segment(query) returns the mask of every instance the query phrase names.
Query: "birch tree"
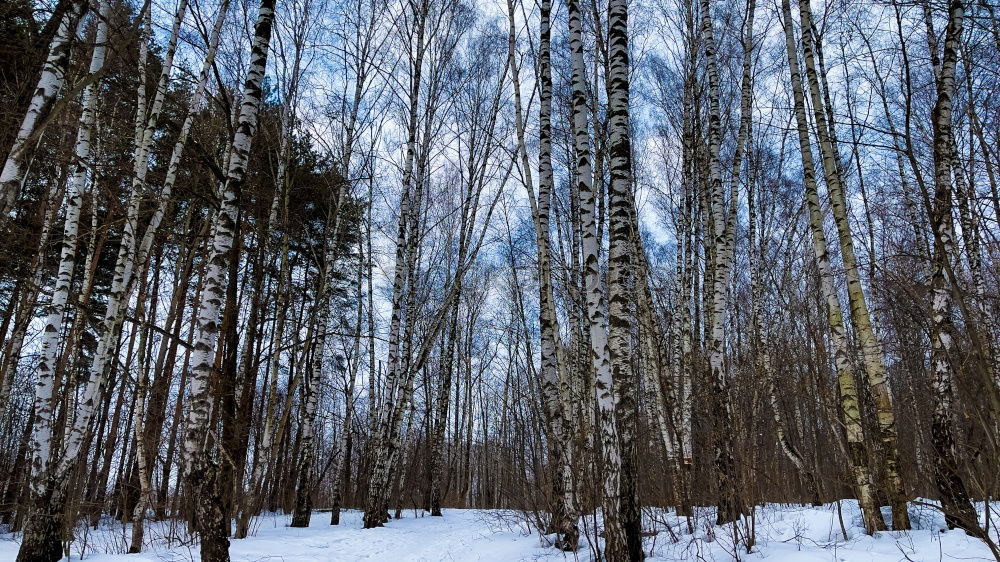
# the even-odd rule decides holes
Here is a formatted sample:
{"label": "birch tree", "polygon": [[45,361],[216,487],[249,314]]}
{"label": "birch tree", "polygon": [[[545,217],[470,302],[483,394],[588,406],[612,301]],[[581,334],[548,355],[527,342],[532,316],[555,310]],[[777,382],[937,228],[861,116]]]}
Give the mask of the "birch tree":
{"label": "birch tree", "polygon": [[[18,195],[29,158],[31,142],[44,128],[44,121],[48,115],[57,96],[64,84],[70,60],[72,43],[77,31],[77,27],[89,4],[83,0],[78,0],[70,3],[60,17],[56,31],[49,45],[47,57],[45,61],[35,90],[0,174],[0,218],[6,219],[14,204]],[[91,73],[95,78],[99,71]]]}
{"label": "birch tree", "polygon": [[964,25],[965,7],[962,0],[954,0],[948,4],[948,22],[936,85],[937,98],[932,111],[934,174],[933,203],[930,216],[934,240],[931,286],[932,292],[932,343],[931,364],[934,377],[933,381],[934,405],[932,421],[932,440],[934,451],[934,479],[941,495],[942,506],[949,528],[960,527],[974,535],[983,536],[984,532],[980,526],[963,479],[958,471],[953,430],[954,378],[952,363],[955,351],[954,326],[951,318],[952,296],[950,260],[955,251],[955,244],[952,220],[952,185],[954,171],[952,167],[952,112],[959,43]]}
{"label": "birch tree", "polygon": [[192,491],[196,514],[195,519],[201,542],[201,557],[205,561],[229,560],[229,522],[224,520],[219,500],[223,483],[218,481],[219,461],[212,456],[209,424],[211,409],[209,386],[218,336],[221,306],[233,239],[236,198],[245,176],[250,146],[257,129],[259,108],[262,100],[262,85],[271,38],[275,4],[275,0],[261,0],[252,42],[250,65],[244,85],[241,105],[224,178],[219,189],[221,200],[213,221],[210,251],[205,274],[205,282],[200,292],[194,350],[192,354],[190,376],[190,398],[186,420],[186,434],[183,441],[185,481]]}
{"label": "birch tree", "polygon": [[866,531],[870,534],[887,528],[878,508],[874,480],[865,447],[859,397],[851,364],[840,302],[835,290],[815,175],[815,167],[809,138],[803,88],[793,34],[790,3],[782,2],[784,32],[794,100],[794,105],[802,164],[806,203],[808,209],[812,243],[824,298],[827,306],[827,318],[834,346],[834,356],[841,399],[841,404],[853,475],[853,482],[862,509]]}
{"label": "birch tree", "polygon": [[[62,516],[68,490],[68,468],[60,451],[53,451],[54,435],[60,429],[53,425],[53,407],[56,396],[56,365],[66,308],[70,295],[77,254],[77,243],[83,197],[91,179],[90,159],[97,112],[97,83],[93,82],[84,89],[74,152],[76,161],[65,191],[65,215],[57,276],[50,300],[44,309],[46,314],[35,386],[34,410],[30,444],[30,493],[32,510],[18,554],[18,561],[41,560],[58,560],[62,554],[61,542]],[[100,72],[106,62],[108,31],[107,17],[109,8],[107,3],[101,3],[89,69],[91,76]]]}
{"label": "birch tree", "polygon": [[799,0],[803,55],[822,161],[824,176],[837,229],[847,282],[852,324],[857,332],[864,362],[865,377],[872,391],[878,414],[877,420],[882,444],[882,453],[885,457],[884,467],[889,487],[888,493],[892,508],[894,530],[904,530],[910,527],[906,504],[906,493],[899,470],[895,423],[891,395],[885,373],[884,357],[872,326],[866,297],[861,282],[848,215],[833,124],[827,120],[828,103],[821,95],[814,51],[818,44],[809,0]]}

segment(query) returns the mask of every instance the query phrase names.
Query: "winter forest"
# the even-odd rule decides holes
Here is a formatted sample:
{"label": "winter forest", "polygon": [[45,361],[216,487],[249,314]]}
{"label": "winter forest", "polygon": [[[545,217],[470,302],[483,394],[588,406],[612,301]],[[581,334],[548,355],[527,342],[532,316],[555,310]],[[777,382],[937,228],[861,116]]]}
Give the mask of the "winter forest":
{"label": "winter forest", "polygon": [[[289,560],[411,560],[377,550],[395,529],[453,529],[456,535],[419,560],[748,560],[812,549],[829,559],[836,547],[868,553],[847,560],[997,559],[1000,551],[1000,384],[1000,6],[986,0],[3,0],[0,14],[0,556],[25,562],[121,555],[121,560],[265,560],[267,532]],[[322,537],[354,537],[356,552],[330,543],[293,556],[298,546]],[[478,557],[457,539],[486,541],[493,558]]]}

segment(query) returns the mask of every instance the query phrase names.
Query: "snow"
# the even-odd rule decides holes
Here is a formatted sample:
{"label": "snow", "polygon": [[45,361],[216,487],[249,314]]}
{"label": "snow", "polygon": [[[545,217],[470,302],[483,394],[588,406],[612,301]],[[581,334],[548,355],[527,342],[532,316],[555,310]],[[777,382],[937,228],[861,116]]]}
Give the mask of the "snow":
{"label": "snow", "polygon": [[[754,520],[757,540],[749,555],[742,541],[734,542],[734,536],[746,536],[752,520],[746,518],[737,528],[713,526],[711,509],[699,509],[692,522],[696,532],[688,534],[686,518],[678,518],[670,511],[649,511],[646,526],[658,532],[644,540],[651,561],[697,560],[761,560],[791,562],[833,561],[860,562],[994,560],[986,545],[960,531],[943,531],[944,519],[935,507],[921,503],[911,505],[912,531],[879,533],[874,538],[864,534],[856,501],[844,500],[841,506],[848,539],[844,541],[836,504],[814,507],[771,504],[756,509]],[[548,538],[529,532],[523,515],[516,512],[446,509],[444,517],[430,517],[412,510],[380,529],[362,530],[360,511],[343,511],[340,526],[329,526],[329,513],[315,512],[309,529],[288,528],[290,516],[272,514],[259,518],[251,538],[232,541],[231,555],[234,562],[363,561],[408,562],[454,561],[491,562],[574,560],[574,556],[548,547]],[[98,530],[78,529],[71,560],[83,559],[97,562],[196,561],[198,548],[168,523],[154,523],[147,532],[147,551],[139,555],[125,555],[130,529],[113,522],[104,522]],[[15,560],[19,537],[5,534],[0,541],[0,561]],[[587,539],[583,538],[577,560],[592,560]],[[993,504],[993,524],[998,517],[998,505]],[[582,523],[593,527],[592,517]]]}

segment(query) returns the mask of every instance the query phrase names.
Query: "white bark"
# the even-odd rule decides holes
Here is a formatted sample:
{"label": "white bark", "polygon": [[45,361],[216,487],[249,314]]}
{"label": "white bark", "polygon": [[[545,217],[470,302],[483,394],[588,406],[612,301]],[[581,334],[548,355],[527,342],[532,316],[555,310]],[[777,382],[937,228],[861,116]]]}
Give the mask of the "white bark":
{"label": "white bark", "polygon": [[85,0],[76,0],[70,4],[64,13],[49,46],[49,50],[37,85],[10,151],[0,172],[0,219],[4,218],[12,209],[22,182],[25,171],[27,153],[31,138],[64,84],[69,61],[71,44],[79,22],[85,10],[86,4]]}
{"label": "white bark", "polygon": [[428,14],[428,1],[424,0],[412,5],[414,21],[414,57],[410,62],[406,151],[403,170],[402,194],[400,200],[392,294],[392,310],[389,329],[387,375],[388,389],[377,415],[376,429],[372,439],[373,467],[364,519],[365,529],[384,524],[389,490],[389,458],[392,454],[402,414],[397,400],[407,400],[413,386],[401,380],[402,362],[400,344],[403,337],[403,313],[409,292],[405,288],[415,266],[417,223],[421,186],[414,181],[419,105],[424,58],[427,48],[425,37]]}
{"label": "white bark", "polygon": [[820,285],[827,308],[827,319],[833,344],[834,363],[836,368],[853,481],[861,508],[866,531],[870,533],[887,529],[878,507],[873,477],[865,448],[860,404],[851,363],[840,300],[835,289],[818,190],[805,106],[805,97],[793,33],[790,0],[782,0],[783,24],[792,89],[800,152],[803,169],[803,183],[815,258],[820,280]]}
{"label": "white bark", "polygon": [[[55,286],[49,304],[43,308],[46,316],[40,347],[38,372],[35,386],[34,425],[30,441],[31,461],[30,485],[33,494],[39,497],[45,494],[47,483],[46,474],[52,467],[53,398],[55,394],[56,370],[66,305],[69,299],[76,260],[76,249],[83,196],[90,178],[91,141],[96,120],[97,84],[92,82],[83,91],[82,109],[74,152],[76,160],[66,188],[66,214]],[[99,8],[100,16],[89,71],[93,75],[101,70],[106,60],[108,31],[106,20],[108,5],[104,1]],[[63,476],[57,472],[52,479],[60,484]]]}
{"label": "white bark", "polygon": [[733,184],[728,205],[726,205],[721,170],[721,126],[720,89],[710,0],[701,0],[702,40],[704,44],[709,97],[708,142],[709,192],[712,263],[712,280],[709,316],[710,335],[708,349],[717,418],[715,430],[715,462],[718,469],[720,496],[718,523],[732,521],[742,511],[735,486],[735,470],[732,454],[732,415],[729,397],[729,385],[724,363],[725,355],[726,317],[733,252],[741,157],[749,130],[751,105],[750,49],[753,21],[752,16],[748,19],[745,39],[740,122],[736,150],[733,162]]}
{"label": "white bark", "polygon": [[38,238],[37,251],[31,265],[33,272],[22,292],[13,327],[4,346],[4,354],[0,376],[0,413],[3,419],[7,419],[11,391],[27,333],[35,310],[37,298],[44,279],[46,255],[51,232],[59,211],[62,194],[61,182],[52,181],[46,201],[43,222]]}
{"label": "white bark", "polygon": [[[177,174],[177,169],[196,111],[204,95],[209,69],[217,49],[219,33],[213,29],[208,55],[179,136],[175,142],[166,178],[153,214],[138,244],[136,239],[139,205],[143,197],[146,171],[148,167],[148,151],[166,90],[166,84],[170,68],[164,67],[148,120],[137,118],[144,126],[137,125],[137,131],[142,130],[142,140],[135,148],[133,185],[122,240],[119,249],[106,311],[101,326],[100,338],[89,371],[88,381],[76,416],[69,430],[64,454],[60,462],[62,472],[68,472],[76,461],[87,438],[91,423],[101,402],[109,364],[114,354],[129,300],[136,286],[135,269],[145,267],[155,234],[164,215]],[[181,0],[166,60],[171,60],[178,38],[179,27],[187,1]],[[221,7],[215,25],[218,30],[229,4],[227,0]]]}
{"label": "white bark", "polygon": [[198,310],[189,378],[190,394],[186,419],[186,432],[182,443],[183,475],[193,492],[200,532],[202,557],[211,560],[228,560],[228,517],[218,504],[221,487],[230,484],[219,482],[218,463],[207,446],[212,404],[210,385],[220,326],[221,307],[226,285],[237,217],[237,197],[246,174],[250,148],[258,125],[258,113],[263,97],[262,90],[273,26],[275,0],[262,0],[258,12],[251,48],[250,65],[245,79],[235,134],[231,144],[225,170],[225,177],[218,187],[221,196],[218,210],[214,218],[208,259],[205,267],[203,287],[198,298]]}
{"label": "white bark", "polygon": [[948,261],[956,254],[955,234],[952,225],[953,137],[952,116],[958,46],[962,33],[965,11],[963,0],[950,0],[949,5],[949,21],[942,55],[939,60],[936,48],[932,50],[932,60],[937,71],[936,81],[937,99],[932,112],[934,171],[934,190],[930,216],[934,239],[931,286],[932,305],[931,309],[932,335],[931,365],[934,377],[933,384],[932,442],[934,447],[934,479],[939,491],[948,528],[961,527],[971,534],[983,538],[985,534],[980,526],[959,468],[953,425],[955,393],[952,363],[956,351],[955,330],[952,317],[954,274]]}
{"label": "white bark", "polygon": [[218,335],[222,301],[227,272],[227,262],[233,242],[236,206],[236,193],[245,176],[251,143],[258,124],[258,110],[262,100],[262,86],[269,47],[274,11],[274,0],[263,0],[258,13],[257,30],[253,39],[251,60],[243,91],[243,97],[225,177],[221,187],[222,199],[214,220],[213,234],[203,288],[199,297],[197,328],[191,360],[190,392],[191,396],[187,418],[187,431],[183,444],[186,474],[190,474],[197,457],[208,454],[202,449],[207,435],[211,404],[208,388]]}
{"label": "white bark", "polygon": [[632,364],[632,320],[635,314],[635,263],[632,254],[638,235],[633,190],[630,110],[628,0],[610,0],[608,4],[608,66],[606,80],[608,103],[608,145],[610,180],[608,191],[608,229],[609,235],[608,270],[608,345],[611,377],[614,387],[605,389],[614,403],[620,467],[615,467],[613,460],[605,476],[605,490],[610,491],[617,486],[617,496],[604,500],[603,513],[606,521],[616,504],[621,513],[613,516],[619,518],[620,536],[614,534],[618,529],[606,527],[605,554],[608,560],[641,560],[644,556],[641,534],[641,512],[637,483],[638,463],[636,410],[638,405],[638,386]]}

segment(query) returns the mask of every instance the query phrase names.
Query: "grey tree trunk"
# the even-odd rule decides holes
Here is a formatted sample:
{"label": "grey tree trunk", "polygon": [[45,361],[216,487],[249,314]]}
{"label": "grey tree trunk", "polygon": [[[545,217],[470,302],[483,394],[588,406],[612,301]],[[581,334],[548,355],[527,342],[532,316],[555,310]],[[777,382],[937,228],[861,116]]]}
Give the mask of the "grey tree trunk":
{"label": "grey tree trunk", "polygon": [[816,68],[816,56],[820,49],[812,19],[810,0],[799,0],[802,51],[822,159],[822,164],[833,215],[838,232],[841,254],[843,260],[852,321],[861,347],[864,368],[863,373],[873,395],[878,415],[877,420],[884,459],[883,466],[888,484],[887,492],[892,506],[893,529],[898,530],[910,529],[906,498],[906,491],[900,474],[894,412],[881,345],[874,331],[856,259],[852,232],[850,227],[833,123],[827,120],[827,101],[821,94],[819,77]]}

